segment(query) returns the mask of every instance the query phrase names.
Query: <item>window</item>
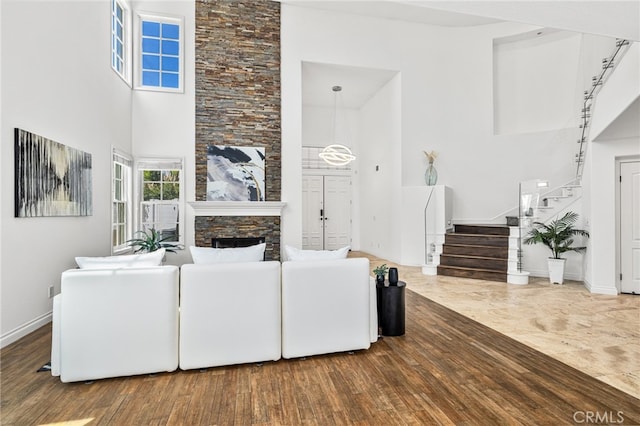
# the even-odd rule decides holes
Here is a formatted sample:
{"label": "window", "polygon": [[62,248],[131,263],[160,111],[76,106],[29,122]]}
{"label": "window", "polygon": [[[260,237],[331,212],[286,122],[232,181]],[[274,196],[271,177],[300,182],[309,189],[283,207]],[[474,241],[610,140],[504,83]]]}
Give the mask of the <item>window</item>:
{"label": "window", "polygon": [[183,162],[179,159],[143,159],[136,162],[138,181],[138,211],[139,229],[144,230],[154,229],[169,242],[183,243],[182,204],[183,172],[182,174]]}
{"label": "window", "polygon": [[129,49],[130,51],[129,10],[125,3],[121,0],[112,0],[111,6],[111,64],[112,68],[126,83],[130,85],[130,70]]}
{"label": "window", "polygon": [[183,92],[183,22],[182,18],[176,18],[138,14],[137,36],[138,44],[138,49],[136,65],[136,88],[142,89]]}
{"label": "window", "polygon": [[131,158],[113,148],[112,191],[112,253],[128,250],[127,240],[131,239],[131,212],[132,208],[131,203],[131,167],[132,163]]}

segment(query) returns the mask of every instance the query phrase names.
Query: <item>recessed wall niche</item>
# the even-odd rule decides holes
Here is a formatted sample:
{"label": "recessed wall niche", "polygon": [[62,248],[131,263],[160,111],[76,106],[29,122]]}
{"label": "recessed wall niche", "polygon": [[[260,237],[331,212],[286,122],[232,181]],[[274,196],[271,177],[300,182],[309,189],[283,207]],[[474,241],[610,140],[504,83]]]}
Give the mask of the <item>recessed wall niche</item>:
{"label": "recessed wall niche", "polygon": [[579,108],[583,87],[576,87],[576,77],[580,72],[581,35],[577,33],[548,29],[542,29],[493,40],[493,90],[494,134],[514,134],[556,130],[578,126]]}

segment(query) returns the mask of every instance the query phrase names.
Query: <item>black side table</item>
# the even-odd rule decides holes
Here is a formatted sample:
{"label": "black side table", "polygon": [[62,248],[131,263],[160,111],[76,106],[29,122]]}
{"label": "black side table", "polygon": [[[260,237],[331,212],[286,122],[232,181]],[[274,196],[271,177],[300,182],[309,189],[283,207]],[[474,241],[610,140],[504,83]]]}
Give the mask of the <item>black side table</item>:
{"label": "black side table", "polygon": [[390,285],[387,280],[384,284],[376,284],[377,300],[378,321],[381,331],[381,336],[400,336],[405,334],[405,293],[406,283],[402,281],[398,281],[397,285]]}

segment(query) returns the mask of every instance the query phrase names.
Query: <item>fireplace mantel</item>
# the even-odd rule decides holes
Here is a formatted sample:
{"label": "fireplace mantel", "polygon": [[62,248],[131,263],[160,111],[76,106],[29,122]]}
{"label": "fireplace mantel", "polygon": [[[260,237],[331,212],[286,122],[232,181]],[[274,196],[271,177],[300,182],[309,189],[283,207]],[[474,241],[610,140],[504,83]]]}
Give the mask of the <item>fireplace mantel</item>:
{"label": "fireplace mantel", "polygon": [[282,209],[285,207],[286,203],[277,201],[196,201],[187,203],[193,208],[195,216],[281,216]]}

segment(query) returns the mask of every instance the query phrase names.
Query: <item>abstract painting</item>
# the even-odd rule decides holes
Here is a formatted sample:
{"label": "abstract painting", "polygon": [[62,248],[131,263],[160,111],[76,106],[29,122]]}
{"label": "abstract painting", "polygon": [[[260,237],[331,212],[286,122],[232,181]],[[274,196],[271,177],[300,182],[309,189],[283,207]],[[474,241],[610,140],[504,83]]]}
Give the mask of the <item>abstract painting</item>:
{"label": "abstract painting", "polygon": [[88,216],[92,214],[92,163],[91,154],[71,148],[41,136],[15,128],[15,217],[72,216]]}
{"label": "abstract painting", "polygon": [[244,147],[209,145],[207,149],[207,201],[265,201],[265,148],[259,147]]}

